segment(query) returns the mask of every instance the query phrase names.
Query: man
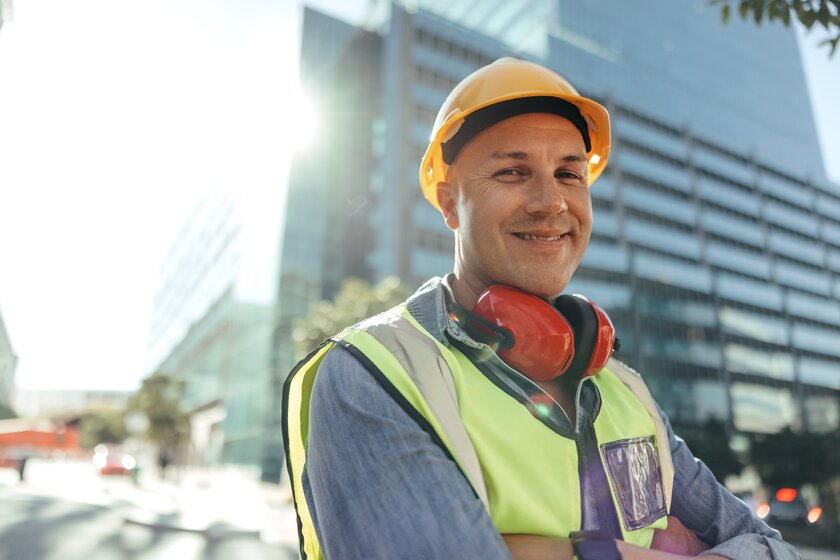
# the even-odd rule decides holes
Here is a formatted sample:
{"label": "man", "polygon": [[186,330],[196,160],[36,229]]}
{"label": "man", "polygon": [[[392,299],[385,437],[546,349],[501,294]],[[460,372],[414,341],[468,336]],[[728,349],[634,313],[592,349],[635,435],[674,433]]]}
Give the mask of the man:
{"label": "man", "polygon": [[581,97],[562,77],[534,63],[503,58],[465,78],[443,103],[420,172],[422,191],[455,235],[455,270],[448,277],[431,279],[403,305],[347,329],[314,351],[289,375],[284,405],[286,447],[304,558],[354,558],[675,558],[705,553],[711,558],[798,558],[798,553],[724,489],[673,433],[636,373],[609,357],[614,345],[613,327],[601,309],[585,299],[560,295],[580,263],[589,240],[593,222],[589,188],[607,163],[610,145],[609,118],[603,106]]}

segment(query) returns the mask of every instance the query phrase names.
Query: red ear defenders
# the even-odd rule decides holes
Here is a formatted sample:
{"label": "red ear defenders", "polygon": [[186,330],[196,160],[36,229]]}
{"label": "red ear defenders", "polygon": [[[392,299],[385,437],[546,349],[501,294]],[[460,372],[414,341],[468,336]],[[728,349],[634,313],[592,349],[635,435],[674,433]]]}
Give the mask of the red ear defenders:
{"label": "red ear defenders", "polygon": [[456,309],[455,316],[463,328],[476,340],[493,346],[501,360],[534,381],[549,381],[567,373],[579,377],[595,375],[605,366],[612,352],[620,347],[614,327],[604,310],[582,295],[562,295],[551,304],[532,294],[504,285],[491,285],[480,297],[471,311],[462,308]]}

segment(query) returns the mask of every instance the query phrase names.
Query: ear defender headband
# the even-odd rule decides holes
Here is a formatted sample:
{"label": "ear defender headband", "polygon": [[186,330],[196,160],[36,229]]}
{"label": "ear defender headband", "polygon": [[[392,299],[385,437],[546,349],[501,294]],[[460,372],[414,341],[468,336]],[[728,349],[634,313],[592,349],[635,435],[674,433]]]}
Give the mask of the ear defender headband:
{"label": "ear defender headband", "polygon": [[579,377],[594,375],[604,368],[613,351],[619,348],[614,327],[604,310],[582,295],[563,295],[556,299],[553,306],[535,295],[505,285],[492,285],[482,294],[471,311],[458,307],[455,314],[460,325],[476,340],[493,346],[499,357],[510,366],[534,381],[549,381],[567,373]]}

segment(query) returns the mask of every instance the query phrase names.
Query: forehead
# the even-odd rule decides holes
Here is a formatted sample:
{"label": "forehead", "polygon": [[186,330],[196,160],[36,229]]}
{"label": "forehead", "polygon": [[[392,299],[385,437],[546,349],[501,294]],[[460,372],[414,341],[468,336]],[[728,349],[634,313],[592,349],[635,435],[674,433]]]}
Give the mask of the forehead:
{"label": "forehead", "polygon": [[[523,148],[527,146],[533,149],[560,149],[564,151],[577,151],[581,154],[585,154],[585,146],[583,138],[577,128],[567,119],[554,114],[546,113],[528,113],[508,118],[485,129],[469,142],[464,149],[493,149],[507,147]],[[513,147],[512,144],[521,144]]]}

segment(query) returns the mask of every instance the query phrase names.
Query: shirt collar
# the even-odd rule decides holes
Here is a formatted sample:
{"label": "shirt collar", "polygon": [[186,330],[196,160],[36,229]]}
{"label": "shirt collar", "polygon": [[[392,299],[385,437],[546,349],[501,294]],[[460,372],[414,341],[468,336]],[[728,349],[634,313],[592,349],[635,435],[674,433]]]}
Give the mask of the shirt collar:
{"label": "shirt collar", "polygon": [[407,301],[409,312],[420,325],[442,344],[449,346],[451,337],[471,347],[479,348],[483,345],[472,339],[457,323],[450,315],[449,308],[455,302],[451,287],[451,280],[454,275],[451,273],[444,277],[433,277],[423,284]]}

